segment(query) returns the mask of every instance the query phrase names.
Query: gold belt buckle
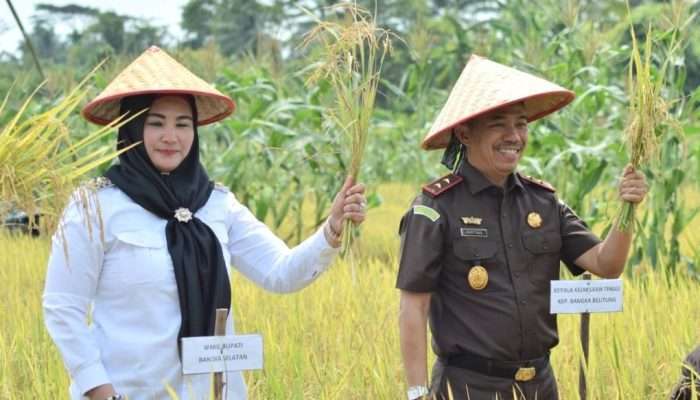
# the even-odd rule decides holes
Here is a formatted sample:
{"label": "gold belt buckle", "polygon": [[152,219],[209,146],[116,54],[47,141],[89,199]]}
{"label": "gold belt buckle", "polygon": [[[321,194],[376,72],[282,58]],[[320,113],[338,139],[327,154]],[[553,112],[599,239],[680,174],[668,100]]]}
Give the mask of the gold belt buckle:
{"label": "gold belt buckle", "polygon": [[536,371],[535,367],[522,367],[517,370],[517,371],[515,375],[515,380],[518,381],[524,382],[532,380],[536,375]]}

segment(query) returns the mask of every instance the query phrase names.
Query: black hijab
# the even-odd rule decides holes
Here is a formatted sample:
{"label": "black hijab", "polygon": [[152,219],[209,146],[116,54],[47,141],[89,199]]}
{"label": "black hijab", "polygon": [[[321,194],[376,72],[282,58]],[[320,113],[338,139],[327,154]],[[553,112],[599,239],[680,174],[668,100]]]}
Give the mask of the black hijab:
{"label": "black hijab", "polygon": [[[229,280],[221,247],[213,231],[194,215],[207,201],[214,187],[199,159],[196,105],[192,96],[186,96],[193,115],[194,140],[190,151],[177,168],[168,174],[161,174],[152,163],[142,143],[119,156],[120,163],[112,167],[104,174],[130,198],[146,210],[167,221],[165,229],[168,249],[173,263],[179,298],[182,320],[178,338],[178,347],[182,337],[205,336],[214,334],[215,312],[217,308],[230,308],[231,293]],[[119,128],[117,149],[142,141],[147,111]],[[151,106],[156,97],[152,95],[131,96],[122,100],[120,114],[131,115]],[[175,211],[186,207],[193,215],[189,222],[179,222],[175,217]]]}

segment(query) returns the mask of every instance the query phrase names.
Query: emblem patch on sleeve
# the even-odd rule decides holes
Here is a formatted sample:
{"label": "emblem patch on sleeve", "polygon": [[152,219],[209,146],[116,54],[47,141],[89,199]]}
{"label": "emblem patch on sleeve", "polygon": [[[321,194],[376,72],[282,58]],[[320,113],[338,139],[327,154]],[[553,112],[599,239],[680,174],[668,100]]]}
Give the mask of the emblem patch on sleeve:
{"label": "emblem patch on sleeve", "polygon": [[415,205],[417,206],[413,206],[413,210],[414,214],[419,215],[425,216],[433,222],[437,221],[440,217],[440,214],[435,210],[427,206],[421,205]]}

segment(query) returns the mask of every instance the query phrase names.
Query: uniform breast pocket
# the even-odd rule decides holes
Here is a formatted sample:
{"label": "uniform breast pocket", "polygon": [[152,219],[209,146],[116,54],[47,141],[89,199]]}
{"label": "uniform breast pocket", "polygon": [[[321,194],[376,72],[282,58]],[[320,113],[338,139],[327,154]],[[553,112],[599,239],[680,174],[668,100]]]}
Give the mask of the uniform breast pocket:
{"label": "uniform breast pocket", "polygon": [[[490,291],[497,287],[493,285],[495,276],[503,273],[498,267],[497,256],[498,244],[494,241],[490,239],[480,238],[463,238],[454,242],[453,248],[456,259],[456,263],[450,266],[449,270],[461,281],[468,290],[475,291]],[[473,271],[471,283],[468,278],[471,269],[477,266],[481,266],[486,270],[486,274]]]}
{"label": "uniform breast pocket", "polygon": [[139,285],[174,280],[173,266],[167,246],[165,234],[151,231],[128,231],[115,233],[116,240],[114,245],[106,255],[102,273],[104,278],[117,281],[127,285]]}
{"label": "uniform breast pocket", "polygon": [[540,285],[559,278],[560,253],[562,242],[559,232],[555,231],[534,231],[523,234],[522,239],[524,247],[528,256],[529,274],[532,283]]}

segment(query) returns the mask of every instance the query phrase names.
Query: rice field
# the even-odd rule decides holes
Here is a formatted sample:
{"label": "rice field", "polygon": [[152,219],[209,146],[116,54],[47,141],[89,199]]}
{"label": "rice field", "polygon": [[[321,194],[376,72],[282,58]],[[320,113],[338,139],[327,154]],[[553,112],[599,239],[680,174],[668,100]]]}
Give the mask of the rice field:
{"label": "rice field", "polygon": [[[399,347],[397,314],[399,293],[394,287],[397,264],[396,255],[398,247],[397,224],[417,189],[404,184],[387,184],[379,187],[385,203],[370,211],[359,244],[362,250],[349,260],[340,260],[312,286],[292,295],[267,294],[238,275],[233,278],[234,305],[239,332],[244,333],[260,332],[263,336],[265,345],[265,370],[247,373],[250,399],[403,399],[405,391]],[[664,399],[678,379],[683,358],[700,340],[700,283],[680,276],[668,278],[663,274],[649,272],[626,279],[623,313],[593,315],[591,319],[591,356],[589,370],[589,399]],[[4,283],[0,296],[0,399],[53,399],[66,397],[68,380],[57,351],[44,329],[41,310],[41,297],[49,245],[47,238],[10,237],[0,235],[0,282]],[[552,353],[562,399],[577,399],[580,352],[577,315],[559,317],[561,343]],[[692,231],[684,234],[685,249],[690,258],[700,238],[700,228],[691,223]],[[697,193],[688,193],[690,197],[697,199]]]}

